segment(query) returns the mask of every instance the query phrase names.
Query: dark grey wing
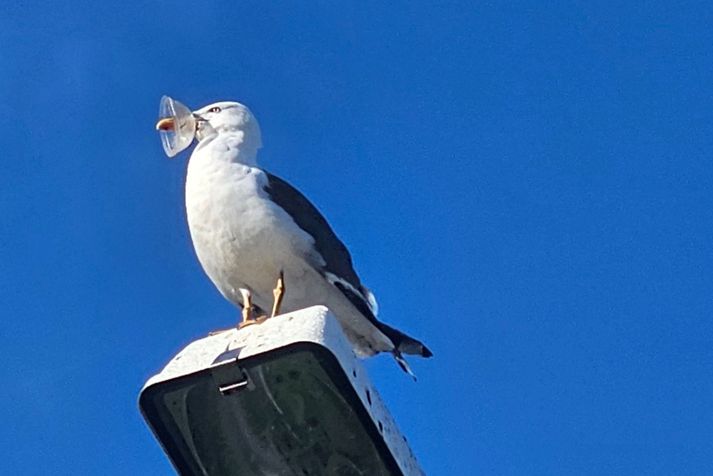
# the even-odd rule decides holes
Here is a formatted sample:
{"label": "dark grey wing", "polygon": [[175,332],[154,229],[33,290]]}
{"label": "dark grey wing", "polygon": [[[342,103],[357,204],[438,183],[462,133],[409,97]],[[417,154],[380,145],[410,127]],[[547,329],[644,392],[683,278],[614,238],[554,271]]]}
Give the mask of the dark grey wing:
{"label": "dark grey wing", "polygon": [[326,263],[322,271],[330,273],[346,281],[357,290],[362,291],[362,286],[353,266],[351,257],[346,247],[339,239],[333,231],[326,220],[314,205],[300,192],[285,181],[275,175],[265,172],[268,178],[268,182],[265,189],[271,200],[287,212],[299,227],[313,237],[315,243],[315,247]]}
{"label": "dark grey wing", "polygon": [[[356,308],[366,318],[392,340],[396,348],[395,355],[400,351],[430,357],[432,353],[422,343],[385,324],[378,321],[368,300],[371,294],[361,283],[353,267],[351,257],[345,245],[341,242],[317,208],[300,192],[282,179],[265,171],[268,180],[265,190],[271,200],[288,213],[299,227],[313,237],[316,249],[324,260],[325,264],[320,271]],[[338,280],[330,280],[328,274],[335,276]],[[402,368],[405,364],[400,361]]]}

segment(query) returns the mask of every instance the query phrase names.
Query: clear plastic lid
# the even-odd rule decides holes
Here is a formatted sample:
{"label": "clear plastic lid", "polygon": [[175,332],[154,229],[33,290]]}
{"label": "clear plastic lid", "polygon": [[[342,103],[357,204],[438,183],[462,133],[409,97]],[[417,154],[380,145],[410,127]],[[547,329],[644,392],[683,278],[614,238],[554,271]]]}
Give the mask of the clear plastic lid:
{"label": "clear plastic lid", "polygon": [[190,109],[181,103],[167,96],[163,96],[160,101],[159,120],[159,125],[166,119],[172,120],[171,127],[162,127],[157,125],[164,150],[168,157],[173,157],[190,146],[195,136],[196,128],[196,124],[195,119]]}

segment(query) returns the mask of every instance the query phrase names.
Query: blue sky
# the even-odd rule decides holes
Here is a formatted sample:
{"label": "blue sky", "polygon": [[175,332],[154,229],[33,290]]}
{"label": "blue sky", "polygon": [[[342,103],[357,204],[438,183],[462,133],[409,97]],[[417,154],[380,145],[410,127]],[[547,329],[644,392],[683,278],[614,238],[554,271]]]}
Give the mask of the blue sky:
{"label": "blue sky", "polygon": [[589,2],[469,2],[440,4],[368,2],[144,2],[130,7],[122,2],[28,2],[8,2],[0,16],[0,114],[3,186],[0,195],[1,302],[0,437],[2,474],[113,475],[172,474],[172,469],[137,412],[136,398],[143,383],[188,341],[236,321],[236,313],[204,277],[192,251],[182,207],[186,154],[167,161],[153,128],[161,95],[168,94],[195,108],[217,100],[234,99],[249,105],[260,121],[263,135],[262,165],[300,188],[317,204],[352,251],[358,271],[380,300],[382,319],[425,340],[436,355],[429,361],[410,359],[420,381],[414,384],[385,356],[367,361],[371,374],[428,475],[617,474],[713,474],[713,255],[713,182],[713,9],[708,2],[595,3]]}

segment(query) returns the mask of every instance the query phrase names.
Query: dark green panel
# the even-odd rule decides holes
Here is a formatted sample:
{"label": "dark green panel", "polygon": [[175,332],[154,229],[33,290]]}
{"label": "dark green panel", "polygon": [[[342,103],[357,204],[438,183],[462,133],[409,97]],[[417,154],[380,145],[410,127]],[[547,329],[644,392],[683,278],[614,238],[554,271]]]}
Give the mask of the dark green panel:
{"label": "dark green panel", "polygon": [[328,350],[315,344],[300,343],[259,356],[212,368],[178,379],[152,386],[144,391],[140,400],[142,411],[179,472],[186,475],[340,475],[401,475],[391,454],[336,359]]}

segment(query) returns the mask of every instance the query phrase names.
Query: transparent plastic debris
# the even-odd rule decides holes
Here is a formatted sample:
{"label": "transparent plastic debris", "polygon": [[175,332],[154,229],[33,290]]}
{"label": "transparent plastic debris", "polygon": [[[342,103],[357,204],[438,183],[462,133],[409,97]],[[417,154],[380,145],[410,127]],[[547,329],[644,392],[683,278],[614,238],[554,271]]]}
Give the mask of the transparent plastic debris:
{"label": "transparent plastic debris", "polygon": [[183,104],[167,96],[163,96],[160,101],[159,120],[159,125],[165,119],[169,119],[173,121],[172,127],[164,129],[157,125],[163,148],[168,157],[173,157],[190,146],[195,136],[196,128],[196,124],[195,119],[190,109]]}

